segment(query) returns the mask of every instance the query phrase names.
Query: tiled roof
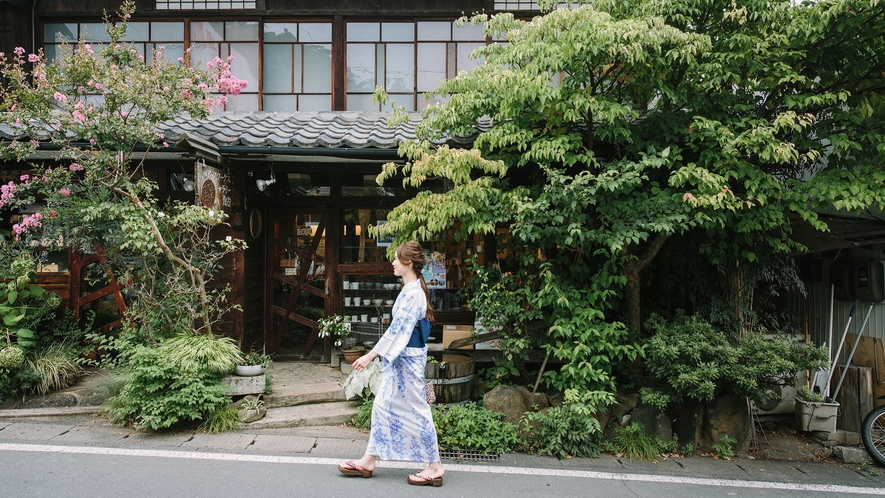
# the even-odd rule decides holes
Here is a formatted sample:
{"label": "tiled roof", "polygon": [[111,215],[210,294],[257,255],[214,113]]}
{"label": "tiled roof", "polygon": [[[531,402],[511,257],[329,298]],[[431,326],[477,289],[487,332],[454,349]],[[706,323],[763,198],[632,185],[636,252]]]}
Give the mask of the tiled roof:
{"label": "tiled roof", "polygon": [[[162,124],[159,128],[168,142],[173,143],[184,136],[197,137],[219,146],[239,145],[244,146],[290,147],[357,148],[395,149],[401,141],[415,138],[415,128],[422,118],[418,113],[410,113],[408,121],[394,128],[388,126],[387,121],[393,114],[376,112],[266,112],[232,113],[217,112],[202,120],[195,120],[183,115]],[[8,127],[0,124],[0,137],[7,139],[24,137],[14,135]],[[459,137],[450,140],[459,144],[470,144],[474,137]],[[46,136],[36,137],[40,140],[49,140],[48,132]]]}
{"label": "tiled roof", "polygon": [[[349,148],[370,148],[393,149],[402,141],[415,138],[415,128],[421,118],[419,114],[410,114],[408,121],[394,128],[388,127],[387,120],[393,115],[384,113],[346,112],[256,112],[252,113],[217,113],[203,120],[193,121],[182,116],[163,124],[162,131],[168,140],[175,140],[183,134],[200,136],[219,146],[241,145],[246,146]],[[455,140],[460,143],[470,143],[470,139]]]}

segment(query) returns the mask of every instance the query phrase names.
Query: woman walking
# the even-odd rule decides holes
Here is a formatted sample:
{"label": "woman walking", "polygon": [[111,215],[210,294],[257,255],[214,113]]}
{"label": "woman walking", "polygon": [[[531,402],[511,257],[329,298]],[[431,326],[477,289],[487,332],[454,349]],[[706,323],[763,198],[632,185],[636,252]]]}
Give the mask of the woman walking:
{"label": "woman walking", "polygon": [[394,304],[390,326],[369,353],[354,361],[352,365],[355,370],[364,370],[375,357],[382,357],[382,382],[374,401],[369,442],[365,454],[358,460],[346,461],[338,466],[339,471],[349,476],[372,477],[377,459],[410,461],[428,463],[424,470],[409,476],[408,483],[412,485],[441,487],[444,473],[440,460],[437,436],[430,408],[426,400],[424,375],[427,356],[426,336],[429,332],[429,320],[433,319],[429,295],[422,273],[425,262],[425,254],[419,242],[408,242],[397,247],[392,265],[395,275],[401,277],[404,285]]}

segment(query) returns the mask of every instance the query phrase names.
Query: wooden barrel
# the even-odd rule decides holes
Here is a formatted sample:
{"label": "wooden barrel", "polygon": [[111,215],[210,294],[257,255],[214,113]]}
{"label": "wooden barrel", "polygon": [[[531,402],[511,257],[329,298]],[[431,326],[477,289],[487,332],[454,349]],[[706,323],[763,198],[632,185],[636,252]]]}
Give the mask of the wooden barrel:
{"label": "wooden barrel", "polygon": [[[425,378],[433,383],[437,404],[454,404],[468,402],[475,371],[475,361],[471,356],[460,354],[446,354],[429,354],[425,370]],[[437,361],[431,361],[434,357]]]}

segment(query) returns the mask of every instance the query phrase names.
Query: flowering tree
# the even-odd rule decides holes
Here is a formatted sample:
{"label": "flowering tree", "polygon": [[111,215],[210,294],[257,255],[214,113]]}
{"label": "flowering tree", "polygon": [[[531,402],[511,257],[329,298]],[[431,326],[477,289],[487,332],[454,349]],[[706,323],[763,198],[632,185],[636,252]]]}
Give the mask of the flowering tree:
{"label": "flowering tree", "polygon": [[213,325],[228,308],[223,290],[212,291],[206,286],[224,256],[243,247],[241,240],[214,240],[209,229],[224,221],[224,214],[181,203],[163,204],[153,195],[158,185],[143,170],[147,153],[169,147],[157,130],[159,123],[185,113],[196,119],[205,117],[216,106],[226,104],[226,95],[239,93],[247,84],[230,74],[230,61],[216,58],[201,69],[190,67],[187,60],[165,61],[162,46],[146,57],[125,41],[127,23],[135,9],[133,1],[123,3],[116,25],[106,14],[105,21],[109,42],[95,47],[81,39],[77,44],[63,46],[59,59],[49,62],[41,52],[32,55],[17,47],[12,54],[0,54],[0,122],[9,126],[18,137],[1,150],[6,158],[25,160],[49,141],[60,150],[58,162],[31,163],[32,172],[2,186],[0,208],[40,206],[37,211],[22,217],[13,227],[12,237],[26,250],[37,240],[41,246],[72,247],[86,252],[103,251],[112,262],[117,279],[130,288],[133,299],[127,314],[129,326],[151,337],[159,329],[164,336],[191,329],[211,334]]}

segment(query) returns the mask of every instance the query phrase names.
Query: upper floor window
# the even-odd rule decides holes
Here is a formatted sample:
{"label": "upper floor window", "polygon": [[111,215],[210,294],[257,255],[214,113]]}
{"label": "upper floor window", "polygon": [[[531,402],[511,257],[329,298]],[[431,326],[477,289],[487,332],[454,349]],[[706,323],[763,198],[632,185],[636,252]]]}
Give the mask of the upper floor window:
{"label": "upper floor window", "polygon": [[332,23],[274,23],[268,22],[264,24],[263,53],[263,109],[277,111],[326,111],[332,109]]}
{"label": "upper floor window", "polygon": [[[146,61],[150,62],[153,56],[154,51],[163,48],[165,60],[175,61],[184,54],[184,22],[129,22],[127,31],[126,40],[134,44],[139,53],[145,57]],[[44,25],[44,50],[47,60],[53,60],[60,56],[62,43],[75,44],[82,35],[86,42],[100,44],[109,41],[104,25],[100,23],[48,23]]]}
{"label": "upper floor window", "polygon": [[156,0],[156,10],[223,10],[246,9],[256,9],[256,1],[235,1],[213,0]]}
{"label": "upper floor window", "polygon": [[408,111],[420,110],[430,104],[422,98],[423,93],[434,88],[443,80],[454,77],[459,71],[470,69],[482,62],[466,57],[471,51],[485,44],[485,39],[482,27],[466,25],[458,28],[453,22],[420,21],[411,23],[397,22],[349,22],[346,27],[346,110],[372,111],[385,110],[372,102],[371,96],[376,86],[384,87],[398,105],[404,106]]}
{"label": "upper floor window", "polygon": [[231,73],[238,78],[248,82],[246,89],[238,95],[228,97],[228,103],[224,110],[233,111],[259,111],[259,42],[259,21],[191,21],[190,26],[190,39],[192,46],[190,57],[191,65],[205,68],[207,63],[213,61],[216,56],[225,59],[231,55],[235,57],[231,65]]}

